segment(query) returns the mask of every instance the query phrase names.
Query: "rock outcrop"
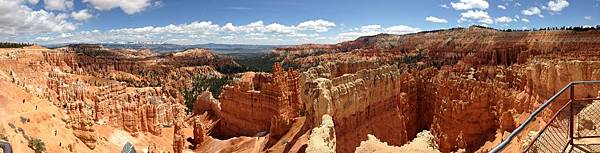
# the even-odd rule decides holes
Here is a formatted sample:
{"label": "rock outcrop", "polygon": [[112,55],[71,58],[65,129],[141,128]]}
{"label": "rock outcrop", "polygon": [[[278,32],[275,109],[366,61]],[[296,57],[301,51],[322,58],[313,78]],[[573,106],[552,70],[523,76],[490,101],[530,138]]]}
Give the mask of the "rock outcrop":
{"label": "rock outcrop", "polygon": [[[267,132],[272,124],[274,118],[281,115],[288,116],[282,118],[290,119],[298,115],[301,104],[299,97],[299,76],[293,71],[283,71],[277,63],[274,67],[274,74],[259,73],[249,72],[244,74],[241,79],[228,86],[223,87],[220,98],[221,108],[221,120],[216,130],[212,132],[215,137],[226,138],[236,136],[253,136],[260,132]],[[279,125],[279,123],[287,123],[290,121],[276,121],[275,125]]]}
{"label": "rock outcrop", "polygon": [[437,144],[439,144],[440,151],[445,152],[455,151],[461,148],[465,148],[469,151],[474,151],[495,133],[497,126],[497,118],[494,107],[501,98],[505,96],[502,92],[494,91],[495,87],[491,84],[483,83],[471,80],[463,80],[459,79],[455,80],[440,78],[440,82],[436,83],[438,85],[437,94],[433,103],[434,107],[433,120],[431,127],[431,131],[435,135]]}
{"label": "rock outcrop", "polygon": [[221,115],[221,106],[220,102],[213,97],[211,92],[207,90],[198,95],[197,97],[193,107],[192,114],[201,114],[207,112],[208,112],[215,115],[215,116],[220,117]]}
{"label": "rock outcrop", "polygon": [[382,153],[413,153],[417,152],[422,153],[438,153],[441,151],[437,150],[437,146],[435,143],[434,136],[428,131],[425,131],[418,133],[416,138],[411,141],[411,142],[399,147],[397,146],[391,146],[384,142],[382,142],[373,135],[368,135],[368,140],[361,142],[360,146],[356,149],[356,153],[371,153],[375,152]]}
{"label": "rock outcrop", "polygon": [[95,131],[93,122],[90,109],[87,109],[85,104],[80,101],[75,101],[67,103],[67,112],[69,116],[67,127],[73,129],[74,135],[82,141],[88,148],[93,149],[98,145],[96,144],[98,137]]}
{"label": "rock outcrop", "polygon": [[[186,137],[185,137],[183,129],[184,128],[186,127],[184,120],[185,116],[185,112],[184,109],[179,109],[175,110],[175,117],[173,123],[174,130],[173,135],[173,149],[174,153],[181,153],[186,149],[185,146]],[[179,106],[182,107],[184,106]]]}
{"label": "rock outcrop", "polygon": [[348,60],[369,59],[380,62],[393,62],[404,59],[407,54],[421,52],[431,57],[426,62],[432,66],[453,65],[461,61],[471,66],[486,65],[502,65],[509,66],[513,64],[522,64],[532,57],[540,55],[573,55],[577,56],[586,55],[598,55],[600,43],[596,38],[600,33],[598,30],[581,31],[561,30],[525,32],[506,32],[474,26],[467,28],[456,28],[445,30],[427,31],[414,34],[401,35],[383,34],[361,37],[353,41],[344,42],[333,45],[302,45],[278,49],[277,51],[286,62],[304,66],[304,65],[315,66],[322,61]]}
{"label": "rock outcrop", "polygon": [[322,122],[319,126],[312,129],[309,140],[306,150],[307,153],[335,153],[336,151],[336,133],[333,122],[332,117],[326,114],[322,116],[321,120]]}
{"label": "rock outcrop", "polygon": [[[331,115],[334,121],[336,130],[337,146],[336,150],[339,152],[353,152],[355,148],[359,146],[360,142],[367,139],[367,134],[372,134],[381,138],[382,140],[395,145],[401,145],[414,138],[417,132],[417,111],[416,80],[408,73],[402,73],[397,67],[385,66],[374,69],[365,69],[356,71],[340,70],[336,70],[335,66],[331,67],[326,65],[311,69],[304,74],[308,77],[305,87],[303,100],[305,101],[308,115],[307,118],[315,125],[320,122],[319,117],[325,114]],[[356,72],[354,73],[333,75],[332,73],[345,72]],[[398,133],[395,135],[390,135],[391,132]]]}

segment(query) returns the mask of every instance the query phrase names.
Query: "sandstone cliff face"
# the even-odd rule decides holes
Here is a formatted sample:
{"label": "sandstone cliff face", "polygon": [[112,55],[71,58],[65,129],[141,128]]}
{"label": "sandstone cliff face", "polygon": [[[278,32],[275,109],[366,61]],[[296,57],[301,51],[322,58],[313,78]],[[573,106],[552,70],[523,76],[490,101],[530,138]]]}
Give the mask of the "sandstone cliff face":
{"label": "sandstone cliff face", "polygon": [[[573,80],[600,80],[600,61],[591,61],[583,59],[581,60],[576,59],[574,60],[548,59],[542,58],[536,58],[524,66],[525,71],[524,74],[527,81],[526,84],[530,89],[531,93],[539,95],[541,97],[549,97]],[[597,92],[600,88],[596,86],[576,86],[576,95],[583,97],[592,97],[596,96]],[[568,97],[559,97],[563,99]]]}
{"label": "sandstone cliff face", "polygon": [[348,60],[367,59],[384,63],[400,59],[408,53],[423,52],[432,58],[426,62],[432,65],[453,65],[461,61],[473,66],[484,65],[504,65],[509,66],[516,63],[523,64],[530,58],[535,56],[552,54],[561,55],[598,55],[597,53],[600,43],[596,38],[600,32],[595,30],[580,32],[563,30],[555,31],[513,32],[506,32],[476,27],[461,28],[405,35],[396,35],[384,34],[361,37],[353,41],[344,42],[334,45],[316,46],[304,45],[278,49],[278,53],[284,57],[284,61],[301,65],[308,65],[315,66],[322,61]]}
{"label": "sandstone cliff face", "polygon": [[272,123],[277,116],[284,115],[280,119],[284,118],[288,120],[298,115],[300,104],[299,96],[298,76],[295,71],[283,71],[277,63],[274,68],[274,73],[271,75],[264,73],[254,73],[252,72],[244,74],[241,79],[229,86],[223,87],[220,101],[221,105],[221,119],[216,131],[213,131],[214,136],[224,138],[236,136],[253,136],[260,132],[265,132],[269,131],[271,125],[281,125],[278,123],[288,123],[291,121],[275,121],[276,123]]}
{"label": "sandstone cliff face", "polygon": [[85,104],[80,101],[73,101],[68,103],[67,104],[67,111],[70,118],[67,125],[68,128],[72,128],[74,135],[80,139],[88,148],[93,149],[96,147],[96,143],[98,138],[93,127],[94,124],[92,119],[91,112],[86,108]]}
{"label": "sandstone cliff face", "polygon": [[[57,66],[66,71],[74,74],[85,75],[125,82],[130,86],[138,87],[157,86],[166,86],[178,89],[186,86],[194,74],[200,73],[205,74],[220,75],[215,68],[224,67],[240,67],[230,58],[216,54],[204,49],[192,49],[180,52],[161,55],[157,54],[148,54],[136,51],[117,50],[102,48],[95,48],[67,47],[44,52],[44,61],[51,65]],[[93,82],[94,85],[100,82]]]}
{"label": "sandstone cliff face", "polygon": [[220,102],[213,97],[211,92],[207,90],[205,91],[199,95],[198,95],[194,105],[194,110],[192,110],[192,114],[201,114],[205,112],[208,112],[215,115],[215,116],[220,117],[221,115],[221,106]]}
{"label": "sandstone cliff face", "polygon": [[[410,140],[416,135],[417,127],[417,108],[415,81],[410,74],[406,73],[401,74],[400,70],[396,67],[386,66],[374,69],[367,69],[359,70],[352,74],[335,75],[335,73],[342,72],[352,72],[345,70],[336,70],[336,67],[328,67],[326,63],[325,66],[309,70],[305,75],[308,79],[323,76],[333,79],[319,78],[307,81],[303,99],[306,104],[308,119],[315,125],[320,122],[319,117],[325,114],[333,115],[336,130],[337,146],[336,150],[339,152],[353,152],[362,140],[366,140],[368,134],[372,134],[381,138],[382,140],[395,145],[401,145]],[[390,136],[391,132],[399,134]]]}
{"label": "sandstone cliff face", "polygon": [[99,92],[97,92],[98,97],[94,97],[95,104],[96,120],[105,122],[115,127],[122,127],[127,131],[132,133],[143,132],[148,132],[155,135],[160,135],[160,131],[161,126],[167,126],[172,124],[174,116],[174,106],[180,103],[176,98],[170,97],[169,92],[159,88],[149,88],[145,90],[140,90],[134,93],[125,93],[125,87],[114,83],[113,85],[100,88]]}
{"label": "sandstone cliff face", "polygon": [[440,151],[445,152],[455,151],[461,148],[465,148],[469,151],[474,151],[495,133],[497,126],[496,110],[493,108],[505,95],[501,92],[495,91],[493,85],[470,80],[454,80],[444,79],[437,83],[439,84],[435,101],[433,101],[434,106],[433,123],[431,127],[432,133],[436,136],[436,141],[439,146]]}
{"label": "sandstone cliff face", "polygon": [[[307,112],[307,119],[313,126],[322,121],[317,117],[326,114],[332,115],[335,125],[338,152],[353,152],[355,148],[371,134],[392,145],[400,146],[408,142],[416,136],[417,132],[426,129],[431,129],[441,152],[455,151],[462,148],[471,151],[477,150],[486,140],[491,139],[499,127],[501,113],[516,109],[519,113],[530,110],[522,107],[522,103],[532,98],[528,93],[521,93],[516,89],[521,88],[505,82],[513,82],[512,72],[500,71],[494,68],[482,68],[465,74],[455,73],[451,67],[439,71],[434,69],[401,70],[395,66],[383,66],[372,69],[367,68],[351,71],[346,70],[342,72],[356,72],[337,75],[331,74],[339,72],[334,65],[339,63],[322,63],[321,65],[310,69],[304,73],[305,82],[302,99],[305,103]],[[511,114],[506,114],[503,122],[514,119]],[[510,125],[502,124],[503,129],[510,130]],[[488,82],[477,81],[477,79],[488,80]]]}

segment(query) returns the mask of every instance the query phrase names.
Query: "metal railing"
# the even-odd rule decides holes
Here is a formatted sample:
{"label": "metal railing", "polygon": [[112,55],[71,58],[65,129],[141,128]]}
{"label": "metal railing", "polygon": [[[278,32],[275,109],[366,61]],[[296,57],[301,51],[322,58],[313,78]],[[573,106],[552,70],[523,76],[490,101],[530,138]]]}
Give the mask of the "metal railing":
{"label": "metal railing", "polygon": [[[504,138],[502,142],[490,151],[492,153],[497,153],[501,152],[510,145],[516,146],[520,148],[522,152],[600,152],[600,139],[593,141],[598,143],[597,148],[590,144],[586,144],[585,139],[590,138],[600,138],[600,124],[597,128],[593,121],[600,122],[600,104],[591,104],[590,102],[594,100],[600,100],[600,98],[592,98],[588,97],[580,98],[576,98],[575,85],[581,85],[600,84],[600,80],[596,81],[575,81],[568,84],[551,97],[538,108],[531,113],[528,118],[511,133],[508,137]],[[555,110],[548,107],[552,105],[561,107],[546,121],[546,123],[526,146],[522,144],[516,144],[513,140],[519,136],[523,137],[524,132],[529,132],[532,128],[530,125],[540,118],[540,113],[547,111],[553,112]],[[567,91],[569,91],[568,101],[564,105],[560,105],[560,102],[556,102],[559,97],[563,95]]]}

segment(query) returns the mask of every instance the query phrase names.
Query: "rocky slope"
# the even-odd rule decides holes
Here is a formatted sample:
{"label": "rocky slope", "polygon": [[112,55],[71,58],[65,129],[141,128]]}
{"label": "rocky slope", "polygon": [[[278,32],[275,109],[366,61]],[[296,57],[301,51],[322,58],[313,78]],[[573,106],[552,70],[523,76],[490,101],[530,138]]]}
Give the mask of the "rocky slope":
{"label": "rocky slope", "polygon": [[[203,49],[191,49],[176,53],[160,54],[145,50],[114,50],[92,45],[74,45],[58,49],[0,49],[0,122],[0,129],[16,147],[18,151],[31,152],[24,142],[32,138],[39,138],[47,142],[49,152],[112,152],[128,142],[151,151],[186,152],[369,152],[377,151],[408,152],[485,152],[498,143],[547,98],[570,81],[600,79],[600,39],[600,31],[554,31],[506,32],[478,27],[469,27],[401,35],[382,35],[360,37],[356,40],[332,45],[302,45],[277,49],[274,53],[281,62],[274,64],[272,73],[247,72],[233,75],[233,81],[223,87],[218,97],[207,91],[201,92],[192,100],[193,110],[185,110],[181,89],[192,85],[192,77],[196,74],[224,76],[216,70],[239,67],[232,59]],[[527,131],[536,131],[566,101],[566,97],[561,97]],[[581,97],[595,97],[600,87],[584,86],[574,91]],[[528,136],[519,136],[511,149],[517,152]],[[426,130],[431,133],[417,134]],[[55,143],[59,136],[64,139]]]}
{"label": "rocky slope", "polygon": [[[531,111],[557,90],[573,80],[588,80],[599,79],[594,77],[600,42],[596,38],[600,33],[594,30],[581,32],[564,31],[506,32],[475,27],[464,29],[456,29],[405,35],[382,35],[363,37],[353,41],[332,45],[306,45],[279,49],[277,52],[288,65],[301,65],[299,69],[306,69],[303,99],[307,109],[308,118],[313,125],[318,125],[321,116],[327,114],[333,116],[336,130],[336,152],[353,152],[360,142],[367,139],[367,134],[372,134],[384,142],[399,146],[414,138],[417,131],[430,129],[441,152],[463,150],[470,152],[479,151],[486,141],[492,141],[499,138],[496,133],[510,131]],[[577,90],[577,94],[586,97],[593,96],[599,89],[590,86]],[[555,110],[564,103],[564,100],[550,107]],[[550,116],[553,112],[546,112],[543,116]],[[386,63],[395,65],[385,67]]]}

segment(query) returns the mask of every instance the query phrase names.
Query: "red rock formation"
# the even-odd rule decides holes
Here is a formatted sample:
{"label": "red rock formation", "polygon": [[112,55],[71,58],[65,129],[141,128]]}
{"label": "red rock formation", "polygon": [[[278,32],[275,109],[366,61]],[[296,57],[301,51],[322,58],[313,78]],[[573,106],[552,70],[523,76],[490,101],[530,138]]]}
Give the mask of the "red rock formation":
{"label": "red rock formation", "polygon": [[93,127],[94,124],[92,118],[90,110],[80,101],[75,101],[67,103],[67,112],[70,118],[67,125],[68,128],[72,128],[74,135],[82,141],[88,148],[93,149],[96,147],[97,137],[97,133],[96,135],[95,130]]}
{"label": "red rock formation", "polygon": [[433,122],[431,126],[432,132],[436,138],[436,141],[439,146],[440,151],[445,152],[455,151],[461,148],[465,148],[469,151],[474,151],[495,133],[497,126],[495,110],[493,108],[500,97],[504,95],[500,92],[495,91],[493,86],[475,81],[471,80],[453,80],[440,78],[436,98],[434,102],[434,111]]}
{"label": "red rock formation", "polygon": [[194,108],[193,109],[192,114],[201,114],[205,112],[208,112],[215,115],[215,116],[220,117],[221,109],[220,102],[213,97],[211,92],[207,90],[198,95],[196,100],[194,104]]}
{"label": "red rock formation", "polygon": [[432,65],[452,65],[461,60],[470,65],[511,65],[515,63],[523,64],[531,57],[539,55],[556,54],[560,55],[571,54],[597,54],[600,43],[596,38],[600,32],[594,30],[578,32],[565,30],[525,32],[506,32],[476,27],[469,28],[458,28],[438,31],[404,35],[396,35],[384,34],[361,37],[353,41],[344,42],[334,45],[318,46],[304,45],[278,49],[278,54],[286,56],[282,58],[287,62],[302,65],[316,66],[320,61],[329,61],[355,59],[362,57],[370,57],[365,59],[381,62],[397,61],[409,53],[420,52],[426,53],[430,58],[427,62]]}
{"label": "red rock formation", "polygon": [[213,136],[225,138],[236,136],[253,136],[260,132],[267,132],[272,123],[272,119],[281,114],[285,114],[289,117],[287,119],[297,116],[301,103],[299,99],[298,75],[293,71],[284,72],[280,66],[276,64],[272,75],[264,73],[256,73],[250,72],[244,74],[241,79],[229,86],[224,86],[220,97],[221,107],[221,119],[220,123],[213,133]]}
{"label": "red rock formation", "polygon": [[[380,140],[396,145],[401,145],[414,138],[417,132],[417,123],[416,80],[408,73],[401,74],[400,70],[395,67],[387,66],[374,69],[357,70],[355,74],[335,75],[329,74],[339,72],[333,68],[325,68],[331,72],[316,69],[312,69],[305,73],[306,76],[318,77],[316,74],[323,76],[330,77],[331,79],[320,78],[307,82],[304,99],[305,100],[309,119],[315,125],[319,122],[318,117],[324,114],[332,114],[336,129],[337,147],[337,152],[353,152],[360,142],[367,139],[367,134],[373,134],[382,139]],[[398,134],[390,135],[392,132]]]}
{"label": "red rock formation", "polygon": [[194,119],[193,130],[193,137],[195,145],[201,145],[204,140],[206,134],[203,128],[202,123],[202,122],[199,117],[195,117]]}
{"label": "red rock formation", "polygon": [[178,106],[182,108],[180,109],[175,109],[174,112],[175,112],[174,127],[173,147],[173,149],[174,153],[182,153],[185,148],[185,140],[186,138],[183,132],[183,128],[185,128],[185,124],[184,120],[185,116],[185,112],[183,108],[182,107],[184,106]]}

